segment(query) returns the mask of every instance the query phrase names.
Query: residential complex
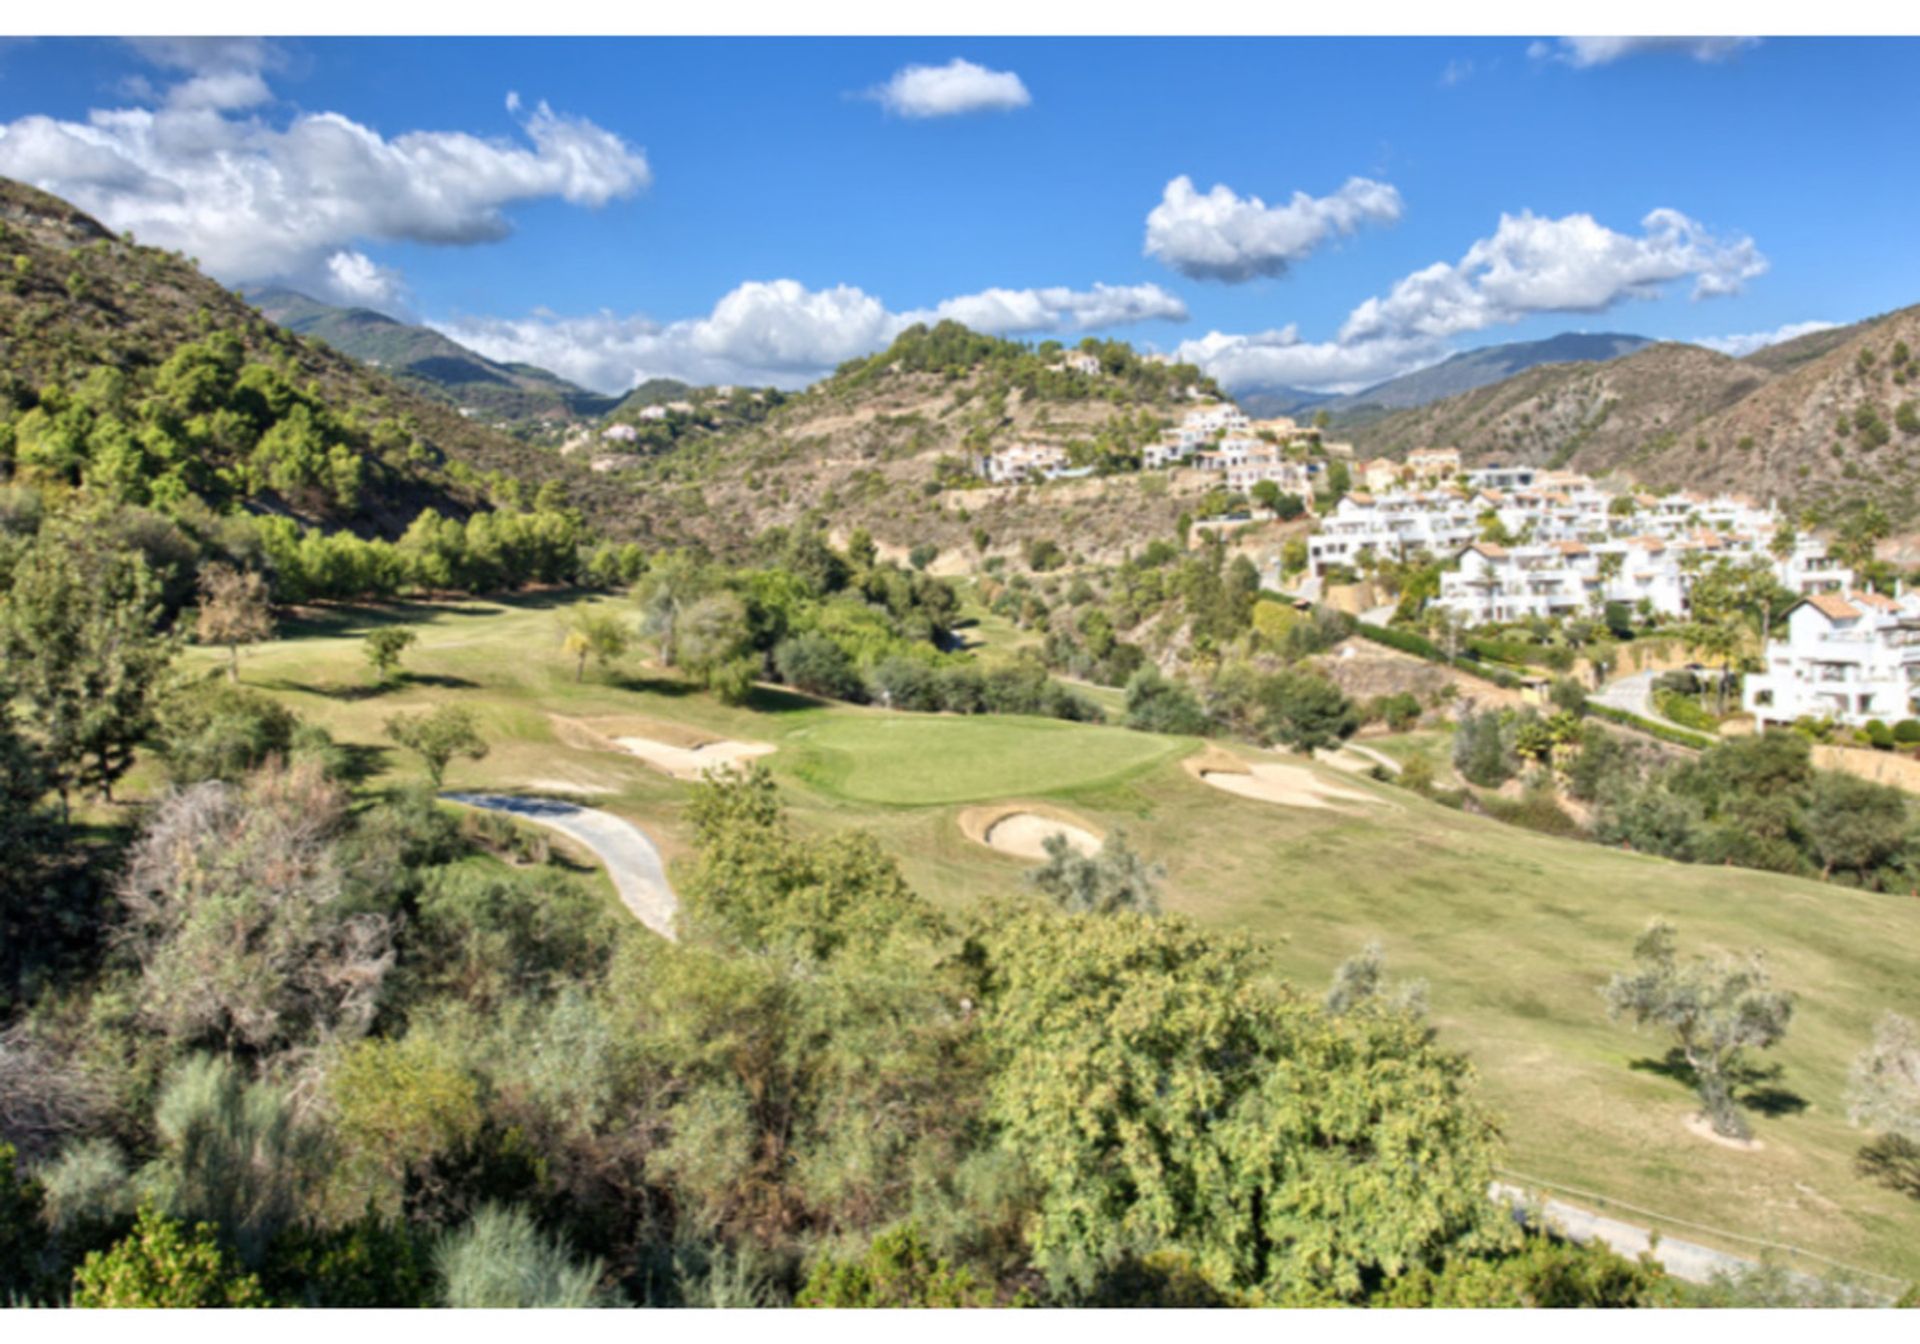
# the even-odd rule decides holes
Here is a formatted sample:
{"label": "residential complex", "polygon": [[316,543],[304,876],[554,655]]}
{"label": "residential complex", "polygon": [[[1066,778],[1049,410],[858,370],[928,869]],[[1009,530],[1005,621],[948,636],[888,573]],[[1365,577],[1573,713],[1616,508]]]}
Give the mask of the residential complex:
{"label": "residential complex", "polygon": [[1768,644],[1765,671],[1745,676],[1743,704],[1761,725],[1790,723],[1799,718],[1830,719],[1858,726],[1876,718],[1889,724],[1920,714],[1920,597],[1909,593],[1892,599],[1873,592],[1850,590],[1815,593],[1803,599],[1786,618],[1786,638]]}

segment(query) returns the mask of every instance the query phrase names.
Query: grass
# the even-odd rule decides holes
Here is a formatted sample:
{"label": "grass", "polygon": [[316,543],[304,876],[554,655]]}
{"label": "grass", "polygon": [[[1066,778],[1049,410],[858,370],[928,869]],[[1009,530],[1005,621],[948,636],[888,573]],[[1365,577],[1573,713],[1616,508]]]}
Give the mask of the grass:
{"label": "grass", "polygon": [[[1842,1097],[1846,1068],[1884,1011],[1920,1012],[1920,901],[1734,869],[1689,866],[1535,834],[1450,810],[1366,778],[1329,776],[1380,801],[1352,813],[1288,809],[1210,790],[1179,767],[1192,742],[1047,720],[891,714],[766,693],[749,707],[727,708],[663,675],[637,671],[576,682],[559,646],[554,599],[413,609],[405,614],[421,635],[405,662],[412,681],[370,696],[358,640],[379,615],[337,612],[245,655],[242,680],[278,695],[372,757],[375,781],[419,774],[416,764],[381,749],[386,715],[444,699],[472,706],[494,748],[486,761],[454,765],[448,787],[575,788],[578,797],[639,821],[673,858],[687,849],[681,810],[688,790],[626,755],[561,744],[549,716],[635,715],[778,746],[769,759],[800,825],[867,827],[895,854],[915,887],[951,910],[1019,885],[1025,864],[966,840],[954,820],[963,803],[1044,796],[1129,839],[1168,870],[1166,905],[1217,927],[1247,930],[1269,940],[1277,972],[1316,994],[1339,962],[1374,937],[1384,943],[1390,975],[1425,978],[1439,1037],[1475,1060],[1485,1097],[1503,1118],[1511,1170],[1736,1233],[1785,1243],[1881,1272],[1920,1279],[1920,1203],[1855,1168],[1872,1137],[1848,1126]],[[1766,948],[1777,980],[1800,996],[1788,1039],[1760,1062],[1779,1066],[1771,1112],[1751,1116],[1761,1150],[1736,1152],[1690,1136],[1681,1125],[1694,1106],[1688,1088],[1658,1068],[1668,1043],[1607,1021],[1598,991],[1654,915],[1675,921],[1685,950]],[[1444,762],[1449,741],[1440,733],[1368,740],[1396,760],[1420,753]],[[212,672],[223,654],[197,649],[190,657]]]}

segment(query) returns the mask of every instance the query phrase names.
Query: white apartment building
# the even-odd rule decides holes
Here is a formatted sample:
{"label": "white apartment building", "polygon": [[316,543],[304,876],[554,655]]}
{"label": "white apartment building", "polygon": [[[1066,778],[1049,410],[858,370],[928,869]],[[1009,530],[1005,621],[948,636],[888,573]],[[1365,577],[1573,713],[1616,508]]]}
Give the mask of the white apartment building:
{"label": "white apartment building", "polygon": [[1331,566],[1354,566],[1365,552],[1381,558],[1406,559],[1423,552],[1434,558],[1451,555],[1478,535],[1478,507],[1456,491],[1396,492],[1377,496],[1365,491],[1347,494],[1323,520],[1319,531],[1308,540],[1309,573],[1322,578]]}
{"label": "white apartment building", "polygon": [[1459,475],[1462,469],[1461,457],[1458,450],[1453,448],[1429,448],[1415,450],[1409,453],[1406,462],[1407,469],[1416,482],[1428,485],[1446,482]]}
{"label": "white apartment building", "polygon": [[1894,600],[1866,591],[1818,592],[1802,600],[1786,618],[1786,638],[1768,644],[1765,672],[1746,676],[1742,703],[1760,724],[1786,724],[1803,717],[1834,720],[1856,727],[1876,718],[1889,724],[1920,714],[1920,598],[1908,594]]}

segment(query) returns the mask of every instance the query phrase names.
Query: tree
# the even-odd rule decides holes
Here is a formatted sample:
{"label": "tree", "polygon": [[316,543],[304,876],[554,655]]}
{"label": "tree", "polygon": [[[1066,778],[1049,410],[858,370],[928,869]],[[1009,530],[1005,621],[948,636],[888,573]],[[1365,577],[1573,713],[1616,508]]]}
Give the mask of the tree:
{"label": "tree", "polygon": [[863,697],[864,689],[857,669],[843,648],[832,638],[816,631],[810,631],[784,641],[776,647],[774,654],[775,665],[783,681],[807,693],[842,700],[857,701]]}
{"label": "tree", "polygon": [[202,643],[223,645],[229,649],[229,680],[237,685],[239,678],[238,647],[271,639],[275,627],[266,582],[258,572],[240,570],[216,562],[205,567],[199,577],[200,600],[195,621],[196,636]]}
{"label": "tree", "polygon": [[443,1306],[459,1309],[498,1309],[505,1308],[572,1309],[609,1305],[597,1287],[604,1271],[601,1261],[575,1262],[566,1243],[542,1233],[524,1209],[490,1204],[483,1206],[463,1228],[443,1236],[432,1253]]}
{"label": "tree", "polygon": [[576,682],[582,682],[587,661],[591,657],[603,672],[628,651],[628,637],[626,627],[613,616],[580,606],[574,609],[569,618],[563,646],[566,652],[576,659]]}
{"label": "tree", "polygon": [[1128,847],[1123,831],[1115,830],[1092,857],[1078,852],[1061,833],[1047,836],[1042,843],[1048,862],[1026,874],[1026,880],[1068,914],[1105,914],[1123,911],[1153,915],[1159,911],[1159,887],[1165,876],[1165,867],[1148,861]]}
{"label": "tree", "polygon": [[1265,711],[1265,727],[1274,738],[1302,754],[1337,746],[1360,727],[1360,714],[1351,701],[1327,679],[1301,670],[1285,670],[1270,677],[1263,685],[1259,695]]}
{"label": "tree", "polygon": [[1870,884],[1875,870],[1897,858],[1908,842],[1909,824],[1906,796],[1899,789],[1836,771],[1814,772],[1804,815],[1804,830],[1826,877],[1838,871],[1855,875]]}
{"label": "tree", "polygon": [[1678,959],[1676,929],[1658,918],[1649,924],[1634,946],[1634,971],[1616,974],[1603,991],[1611,1018],[1631,1017],[1636,1026],[1654,1026],[1670,1032],[1695,1081],[1706,1116],[1718,1134],[1744,1139],[1751,1133],[1734,1099],[1744,1051],[1768,1048],[1784,1037],[1793,1009],[1793,994],[1772,988],[1762,953],[1755,951],[1742,958],[1695,958],[1683,965]]}
{"label": "tree", "polygon": [[1889,1012],[1877,1024],[1872,1044],[1857,1056],[1850,1069],[1846,1096],[1850,1123],[1920,1145],[1920,1024],[1900,1014]]}
{"label": "tree", "polygon": [[1126,687],[1127,726],[1142,731],[1180,735],[1204,735],[1212,727],[1207,714],[1193,694],[1185,685],[1167,678],[1153,665],[1145,665],[1133,674]]}
{"label": "tree", "polygon": [[385,729],[389,738],[420,757],[435,790],[441,786],[446,768],[456,758],[478,761],[488,756],[489,746],[481,735],[473,711],[461,706],[444,705],[430,712],[394,715],[387,720]]}
{"label": "tree", "polygon": [[91,1252],[75,1274],[72,1305],[83,1308],[157,1308],[260,1307],[269,1305],[257,1278],[230,1263],[216,1241],[213,1227],[202,1223],[190,1229],[150,1208],[142,1210],[131,1234],[107,1250]]}
{"label": "tree", "polygon": [[1269,980],[1267,954],[1248,939],[1206,933],[1179,916],[1071,916],[1035,911],[991,922],[976,937],[982,971],[983,1041],[993,1068],[988,1111],[1000,1145],[1037,1192],[1027,1229],[1032,1262],[1059,1291],[1097,1301],[1104,1281],[1149,1255],[1182,1252],[1216,1293],[1260,1292],[1269,1302],[1357,1300],[1374,1284],[1446,1253],[1502,1244],[1511,1237],[1485,1194],[1495,1145],[1494,1127],[1470,1094],[1467,1064],[1434,1048],[1424,1025],[1397,1013],[1360,1014],[1337,1021]]}
{"label": "tree", "polygon": [[1716,684],[1716,713],[1725,714],[1727,688],[1732,675],[1732,664],[1744,648],[1745,638],[1737,622],[1729,616],[1696,620],[1687,626],[1683,636],[1689,648],[1707,660],[1720,662],[1721,672]]}
{"label": "tree", "polygon": [[417,636],[412,630],[397,626],[383,626],[369,633],[363,643],[363,654],[373,671],[376,684],[384,685],[391,681],[399,668],[402,654],[416,642]]}
{"label": "tree", "polygon": [[8,677],[61,798],[64,815],[72,789],[91,786],[110,799],[112,786],[133,765],[136,747],[151,732],[158,690],[177,649],[177,639],[160,631],[159,586],[142,556],[130,551],[102,551],[81,537],[45,532],[14,564],[11,587],[0,607],[0,671]]}
{"label": "tree", "polygon": [[670,668],[679,666],[681,623],[686,614],[715,587],[715,578],[695,557],[684,551],[677,551],[658,558],[645,576],[634,586],[633,595],[642,612],[641,628],[643,635],[656,641],[662,664]]}

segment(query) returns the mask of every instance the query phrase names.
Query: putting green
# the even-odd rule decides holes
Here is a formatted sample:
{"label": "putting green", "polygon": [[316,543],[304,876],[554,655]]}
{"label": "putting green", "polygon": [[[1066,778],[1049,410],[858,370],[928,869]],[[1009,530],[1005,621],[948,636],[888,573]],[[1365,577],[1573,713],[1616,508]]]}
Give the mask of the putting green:
{"label": "putting green", "polygon": [[1116,784],[1194,746],[1190,740],[1037,718],[862,714],[829,718],[792,731],[782,738],[783,759],[774,766],[818,789],[862,802],[912,806],[957,803],[1067,792]]}

